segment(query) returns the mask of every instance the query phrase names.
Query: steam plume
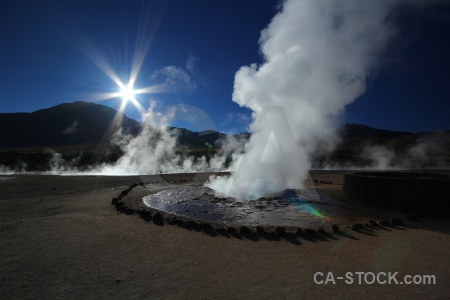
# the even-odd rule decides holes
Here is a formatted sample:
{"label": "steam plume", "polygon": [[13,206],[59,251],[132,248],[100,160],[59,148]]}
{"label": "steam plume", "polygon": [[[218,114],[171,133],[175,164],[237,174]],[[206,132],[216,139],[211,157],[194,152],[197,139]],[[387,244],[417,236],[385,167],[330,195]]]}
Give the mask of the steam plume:
{"label": "steam plume", "polygon": [[232,137],[227,138],[227,143],[220,152],[211,157],[209,160],[204,156],[197,158],[177,150],[177,131],[170,130],[168,126],[171,120],[179,118],[184,119],[195,117],[195,120],[188,120],[202,130],[204,122],[210,128],[212,121],[208,119],[204,112],[197,108],[184,105],[179,105],[168,108],[163,114],[156,111],[153,103],[143,117],[144,121],[141,125],[141,132],[135,137],[126,134],[120,131],[116,134],[112,143],[120,146],[124,154],[118,161],[112,164],[103,164],[85,172],[83,174],[102,175],[144,175],[166,173],[177,173],[219,171],[224,169],[227,163],[227,157],[231,157],[236,150],[239,144],[237,140],[232,141]]}
{"label": "steam plume", "polygon": [[[301,188],[311,165],[310,157],[315,148],[316,137],[324,136],[332,130],[334,123],[344,110],[346,106],[365,92],[367,75],[375,67],[380,56],[389,39],[395,32],[389,18],[396,5],[422,3],[426,1],[400,1],[386,0],[372,1],[350,0],[288,0],[283,3],[281,11],[274,17],[268,27],[261,32],[260,41],[260,48],[264,61],[261,65],[254,64],[242,67],[235,75],[233,101],[253,111],[252,136],[246,147],[246,153],[241,162],[249,161],[257,165],[262,162],[261,149],[265,149],[264,155],[267,162],[277,162],[281,160],[285,164],[272,164],[272,178],[265,177],[257,166],[243,168],[235,161],[236,171],[231,178],[220,177],[211,178],[207,186],[215,189],[218,194],[225,194],[242,199],[252,199],[288,188]],[[275,120],[272,115],[267,113],[261,114],[265,107],[282,107],[295,140],[286,145],[280,141],[283,137],[275,134],[287,128],[280,128],[279,119]],[[272,151],[278,148],[282,151]]]}

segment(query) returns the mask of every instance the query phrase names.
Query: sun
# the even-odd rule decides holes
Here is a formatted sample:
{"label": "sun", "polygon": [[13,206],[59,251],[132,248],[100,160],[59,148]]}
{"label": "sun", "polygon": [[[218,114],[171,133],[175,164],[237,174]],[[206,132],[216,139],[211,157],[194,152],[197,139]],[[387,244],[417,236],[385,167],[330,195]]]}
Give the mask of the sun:
{"label": "sun", "polygon": [[113,94],[110,94],[114,97],[118,97],[122,98],[122,101],[119,110],[121,112],[123,112],[128,103],[132,103],[137,110],[142,114],[146,112],[145,111],[141,104],[135,98],[137,94],[141,94],[146,93],[149,88],[141,89],[134,89],[133,84],[131,81],[126,84],[125,84],[118,80],[117,84],[119,88],[119,91]]}
{"label": "sun", "polygon": [[[138,110],[141,115],[148,113],[135,97],[142,94],[166,93],[166,84],[156,84],[143,87],[138,85],[144,84],[142,80],[137,84],[137,79],[144,64],[150,45],[152,45],[151,37],[153,36],[153,29],[158,23],[152,24],[149,22],[154,19],[160,19],[151,17],[155,8],[154,5],[146,5],[143,3],[141,10],[135,42],[136,47],[134,49],[130,67],[129,73],[125,73],[125,69],[120,71],[124,72],[121,77],[108,62],[106,55],[87,41],[84,33],[78,30],[66,32],[70,36],[74,35],[72,40],[78,49],[108,77],[115,83],[114,92],[104,92],[86,95],[86,100],[95,101],[102,101],[111,99],[120,100],[119,112],[123,112],[127,105],[131,104]],[[70,28],[78,28],[78,26],[70,26]],[[128,79],[123,83],[121,79]],[[139,86],[137,89],[134,84]]]}
{"label": "sun", "polygon": [[135,97],[135,92],[132,86],[128,85],[122,85],[120,88],[120,96],[122,97],[123,101],[127,102],[129,100],[133,100]]}

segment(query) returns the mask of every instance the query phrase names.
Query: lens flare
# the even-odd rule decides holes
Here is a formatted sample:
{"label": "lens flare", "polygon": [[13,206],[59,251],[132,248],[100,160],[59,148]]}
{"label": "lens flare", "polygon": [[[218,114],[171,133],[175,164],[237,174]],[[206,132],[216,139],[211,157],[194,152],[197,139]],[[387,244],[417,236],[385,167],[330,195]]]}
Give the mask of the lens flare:
{"label": "lens flare", "polygon": [[331,218],[330,218],[319,211],[309,203],[303,199],[296,193],[289,193],[289,194],[282,197],[282,200],[293,206],[305,211],[327,223],[331,222]]}
{"label": "lens flare", "polygon": [[133,99],[134,97],[135,91],[134,91],[132,86],[128,85],[125,85],[120,88],[120,93],[123,100],[123,101],[127,101]]}
{"label": "lens flare", "polygon": [[118,85],[120,90],[117,95],[118,96],[122,98],[122,102],[119,111],[123,111],[125,107],[128,102],[131,102],[139,112],[141,115],[146,112],[145,111],[145,110],[137,100],[136,101],[135,95],[139,93],[139,91],[134,90],[132,82],[130,82],[126,85],[119,81]]}
{"label": "lens flare", "polygon": [[309,212],[311,214],[319,218],[328,223],[331,222],[330,218],[324,215],[315,208],[309,204],[307,204],[305,208],[305,210]]}
{"label": "lens flare", "polygon": [[[131,58],[131,70],[126,74],[122,72],[116,72],[115,68],[110,64],[107,56],[99,49],[95,45],[93,41],[82,29],[64,5],[56,2],[51,5],[45,5],[41,6],[42,12],[53,27],[59,32],[83,54],[119,88],[114,92],[106,92],[80,95],[77,99],[88,101],[94,101],[94,102],[117,98],[122,100],[118,111],[123,112],[127,104],[131,102],[136,108],[142,116],[146,111],[136,99],[137,94],[145,94],[162,93],[166,92],[163,84],[136,87],[140,71],[143,66],[152,41],[162,17],[165,6],[165,1],[160,2],[150,1],[143,1],[140,10],[140,14],[133,54]],[[117,51],[116,55],[125,57],[125,53]],[[121,78],[128,78],[128,81],[122,81]]]}

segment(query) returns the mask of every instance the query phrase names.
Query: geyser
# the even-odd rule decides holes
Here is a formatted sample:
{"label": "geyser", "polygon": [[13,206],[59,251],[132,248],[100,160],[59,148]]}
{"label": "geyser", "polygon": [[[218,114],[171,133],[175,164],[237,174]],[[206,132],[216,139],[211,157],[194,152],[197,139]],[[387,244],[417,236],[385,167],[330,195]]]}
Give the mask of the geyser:
{"label": "geyser", "polygon": [[[234,102],[253,111],[253,120],[251,127],[253,134],[245,149],[245,154],[234,162],[235,173],[229,177],[212,177],[206,185],[216,191],[217,195],[226,195],[245,200],[253,199],[290,188],[294,189],[301,188],[311,165],[310,158],[312,153],[317,150],[317,142],[326,138],[331,132],[335,122],[346,106],[365,92],[367,75],[376,65],[389,39],[394,33],[392,21],[393,9],[402,4],[422,4],[430,1],[412,1],[388,0],[372,1],[350,0],[288,0],[283,3],[281,10],[261,33],[259,43],[264,62],[260,65],[243,66],[235,75],[233,98]],[[328,150],[333,149],[333,140],[329,138]],[[272,108],[279,108],[277,113],[269,113]],[[289,138],[283,138],[287,134]]]}

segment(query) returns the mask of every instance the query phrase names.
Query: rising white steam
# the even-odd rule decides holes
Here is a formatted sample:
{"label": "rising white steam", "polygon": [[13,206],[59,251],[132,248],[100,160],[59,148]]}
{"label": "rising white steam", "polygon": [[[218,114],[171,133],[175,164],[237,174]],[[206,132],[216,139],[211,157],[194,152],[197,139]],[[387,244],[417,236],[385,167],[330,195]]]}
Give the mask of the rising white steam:
{"label": "rising white steam", "polygon": [[[155,103],[151,104],[147,112],[142,117],[141,131],[136,137],[118,130],[111,143],[120,147],[124,154],[114,163],[104,163],[86,170],[79,170],[73,167],[77,162],[76,160],[66,161],[61,154],[51,150],[47,150],[52,156],[49,162],[50,169],[46,174],[79,175],[144,175],[166,173],[204,172],[208,171],[212,172],[224,170],[229,160],[233,159],[243,148],[243,142],[230,136],[225,138],[226,144],[220,151],[208,159],[204,155],[197,158],[182,152],[178,146],[178,135],[176,130],[171,130],[167,125],[175,118],[180,118],[188,121],[202,130],[202,122],[210,129],[212,120],[207,119],[202,110],[186,105],[179,105],[167,108],[163,114],[155,110]],[[193,117],[194,121],[187,118]]]}
{"label": "rising white steam", "polygon": [[78,172],[78,170],[74,167],[79,161],[81,155],[72,159],[72,160],[68,161],[65,159],[61,153],[59,153],[52,149],[46,149],[45,152],[47,154],[51,154],[51,157],[49,161],[49,170],[44,173],[53,175],[60,174],[72,174]]}
{"label": "rising white steam", "polygon": [[13,167],[14,168],[0,164],[0,175],[10,175],[20,173],[24,173],[27,171],[27,167],[28,167],[26,163],[22,161],[19,162]]}
{"label": "rising white steam", "polygon": [[[221,144],[221,148],[215,155],[195,157],[189,154],[185,149],[178,144],[179,131],[168,126],[174,119],[186,121],[193,125],[197,130],[201,131],[207,128],[215,128],[213,120],[201,109],[187,105],[176,105],[163,109],[163,114],[155,109],[156,105],[153,101],[149,108],[142,116],[141,130],[136,137],[120,130],[114,134],[110,144],[119,146],[123,154],[115,163],[104,163],[83,169],[76,168],[83,154],[71,159],[66,159],[62,154],[52,149],[46,149],[44,153],[49,155],[48,168],[43,174],[58,175],[108,175],[113,176],[136,175],[144,175],[167,173],[181,173],[216,172],[226,170],[229,164],[242,154],[246,139],[226,135],[216,143]],[[0,174],[6,174],[25,173],[27,167],[25,163],[19,161],[14,168],[0,165]],[[201,140],[202,134],[197,137]]]}
{"label": "rising white steam", "polygon": [[102,175],[115,175],[124,174],[133,175],[149,173],[154,174],[167,171],[166,166],[173,166],[176,158],[175,152],[176,140],[176,136],[167,130],[167,121],[170,117],[170,114],[164,116],[154,111],[153,106],[151,106],[144,117],[145,121],[143,122],[140,134],[136,137],[118,132],[112,142],[120,146],[124,153],[115,164],[105,164],[91,171]]}
{"label": "rising white steam", "polygon": [[[264,61],[261,65],[254,64],[242,67],[235,75],[233,101],[253,111],[252,136],[246,147],[246,153],[233,176],[211,178],[207,186],[215,189],[218,194],[225,194],[242,199],[252,199],[288,188],[299,188],[307,177],[308,171],[311,165],[310,158],[315,149],[314,140],[329,133],[335,127],[334,122],[341,114],[346,106],[365,92],[367,75],[376,65],[380,55],[394,31],[389,17],[395,7],[402,4],[422,4],[428,1],[404,1],[382,0],[373,1],[351,0],[288,0],[283,3],[281,11],[274,17],[268,27],[261,32],[260,41],[260,48]],[[269,113],[261,114],[265,107],[281,107],[291,128],[280,128],[280,118],[275,118]],[[269,177],[262,173],[258,165],[263,165],[261,153],[265,149],[265,162],[284,162],[273,165],[266,171],[272,171]],[[294,141],[281,141],[284,137],[276,134],[284,131],[292,130]]]}
{"label": "rising white steam", "polygon": [[448,150],[450,147],[450,135],[445,132],[423,133],[415,142],[415,143],[403,151],[396,151],[388,146],[378,145],[370,145],[363,148],[361,154],[362,158],[369,160],[370,164],[365,166],[366,169],[376,169],[380,170],[393,169],[449,169],[449,163]]}
{"label": "rising white steam", "polygon": [[368,146],[364,147],[362,152],[361,157],[372,162],[369,168],[377,170],[385,170],[390,169],[394,167],[394,163],[395,153],[394,151],[383,146],[376,145],[378,146]]}

